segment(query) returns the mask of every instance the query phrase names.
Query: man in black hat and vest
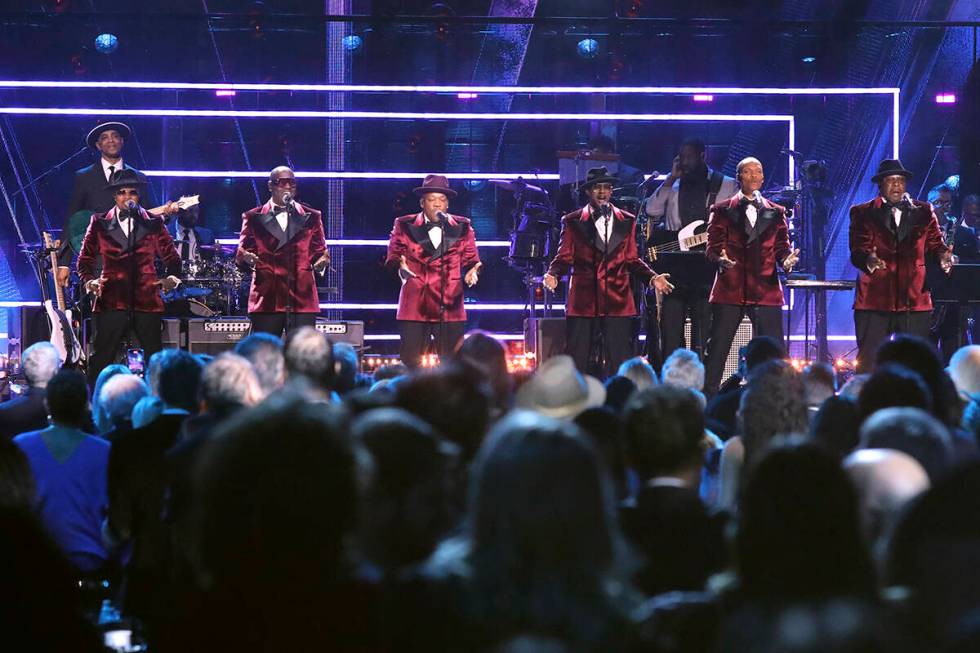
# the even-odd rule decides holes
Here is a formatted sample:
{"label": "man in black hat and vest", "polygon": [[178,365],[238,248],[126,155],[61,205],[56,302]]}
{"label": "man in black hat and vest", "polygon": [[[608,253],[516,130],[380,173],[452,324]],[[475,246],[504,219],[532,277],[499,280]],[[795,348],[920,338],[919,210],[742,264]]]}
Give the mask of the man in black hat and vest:
{"label": "man in black hat and vest", "polygon": [[[160,290],[168,291],[179,285],[180,260],[173,241],[161,218],[153,216],[140,207],[141,193],[144,183],[136,171],[124,169],[116,172],[106,188],[114,197],[114,206],[108,211],[92,215],[83,239],[77,262],[77,268],[84,290],[93,296],[94,348],[88,367],[89,381],[93,383],[102,369],[113,361],[126,334],[132,330],[141,345],[146,360],[162,348],[161,325],[163,306]],[[162,279],[157,276],[156,263],[159,258],[167,271]],[[99,257],[102,261],[101,271],[96,267]]]}
{"label": "man in black hat and vest", "polygon": [[[79,252],[81,240],[92,214],[106,212],[115,205],[115,197],[107,185],[112,179],[113,174],[124,169],[133,171],[141,182],[143,190],[143,203],[153,207],[153,197],[145,175],[123,161],[122,152],[125,143],[131,136],[130,126],[120,122],[108,122],[97,125],[86,135],[86,144],[100,153],[100,160],[76,171],[61,238],[62,243],[59,252],[59,269],[57,273],[58,283],[64,287],[68,285],[71,257]],[[176,204],[168,204],[163,213],[168,215],[177,211]]]}
{"label": "man in black hat and vest", "polygon": [[870,371],[878,346],[893,333],[907,333],[927,338],[932,308],[931,295],[925,283],[927,253],[937,258],[943,271],[949,273],[953,263],[952,247],[946,244],[931,206],[926,202],[913,200],[906,191],[907,180],[913,175],[896,159],[884,159],[870,180],[878,186],[879,193],[875,199],[851,207],[849,234],[850,260],[859,272],[854,304],[855,333],[858,346],[858,371]]}
{"label": "man in black hat and vest", "polygon": [[618,179],[608,174],[606,167],[589,169],[583,188],[590,200],[586,206],[564,216],[558,251],[543,279],[546,288],[552,291],[556,289],[559,277],[570,271],[570,282],[566,304],[566,349],[580,371],[604,378],[614,373],[620,364],[633,356],[635,351],[632,318],[638,314],[631,287],[631,275],[636,274],[652,287],[668,294],[673,288],[666,274],[658,275],[639,258],[636,240],[636,217],[611,204],[611,196]]}
{"label": "man in black hat and vest", "polygon": [[467,217],[448,213],[450,198],[456,197],[456,192],[449,188],[448,178],[438,175],[427,175],[421,185],[412,191],[419,197],[420,213],[396,217],[390,236],[385,265],[390,270],[397,270],[401,283],[397,316],[400,339],[399,351],[402,362],[412,368],[418,366],[429,342],[434,340],[436,353],[442,357],[451,354],[462,339],[465,331],[464,286],[472,287],[478,282],[481,263],[471,222]]}

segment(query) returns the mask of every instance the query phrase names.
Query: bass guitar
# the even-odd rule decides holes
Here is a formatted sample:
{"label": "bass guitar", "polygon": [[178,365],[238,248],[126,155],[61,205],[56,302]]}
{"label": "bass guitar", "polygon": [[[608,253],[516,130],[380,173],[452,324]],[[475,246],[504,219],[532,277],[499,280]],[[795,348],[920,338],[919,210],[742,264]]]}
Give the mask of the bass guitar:
{"label": "bass guitar", "polygon": [[55,297],[54,301],[44,293],[45,297],[43,304],[49,321],[51,334],[50,342],[58,351],[65,365],[78,365],[85,357],[73,325],[71,311],[66,308],[63,288],[58,284],[55,274],[58,268],[57,252],[61,242],[51,240],[51,235],[43,231],[43,242],[51,263],[51,273],[54,280]]}
{"label": "bass guitar", "polygon": [[[660,253],[686,252],[706,244],[708,239],[707,224],[704,220],[696,220],[683,227],[679,232],[661,231],[664,236],[670,236],[670,239],[665,242],[647,247],[647,256],[649,260],[656,261]],[[673,237],[676,232],[676,238]]]}
{"label": "bass guitar", "polygon": [[[73,213],[69,218],[66,225],[68,233],[63,235],[63,238],[69,238],[72,249],[77,253],[81,251],[81,244],[91,219],[93,212],[89,210],[83,210]],[[199,204],[199,195],[183,196],[175,202],[181,210],[187,209]],[[154,208],[147,209],[147,213],[159,218],[168,205],[162,205]]]}

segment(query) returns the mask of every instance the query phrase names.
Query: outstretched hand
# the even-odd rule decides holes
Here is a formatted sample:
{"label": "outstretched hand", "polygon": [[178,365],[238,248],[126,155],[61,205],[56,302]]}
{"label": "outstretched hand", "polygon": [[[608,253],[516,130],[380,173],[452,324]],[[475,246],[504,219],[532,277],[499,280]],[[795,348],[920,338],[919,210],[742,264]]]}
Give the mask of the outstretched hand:
{"label": "outstretched hand", "polygon": [[464,281],[468,287],[475,286],[479,279],[479,271],[482,266],[482,262],[478,262],[466,273]]}
{"label": "outstretched hand", "polygon": [[788,273],[792,271],[792,270],[799,261],[800,249],[795,249],[783,260],[783,266],[784,270]]}
{"label": "outstretched hand", "polygon": [[949,245],[944,253],[942,253],[939,258],[940,266],[944,273],[948,274],[951,272],[953,265],[957,262],[953,252],[953,245]]}
{"label": "outstretched hand", "polygon": [[867,257],[866,266],[869,274],[874,274],[874,272],[880,269],[887,269],[887,264],[877,256],[877,252],[876,247],[873,247],[871,254]]}
{"label": "outstretched hand", "polygon": [[650,286],[663,294],[669,294],[673,291],[674,287],[668,280],[670,276],[669,272],[664,274],[654,275],[650,281]]}
{"label": "outstretched hand", "polygon": [[722,268],[727,270],[733,268],[736,264],[736,262],[728,257],[726,250],[723,248],[721,251],[719,259],[719,263]]}
{"label": "outstretched hand", "polygon": [[553,292],[557,288],[558,282],[557,278],[550,274],[545,274],[543,278],[543,283],[546,289]]}

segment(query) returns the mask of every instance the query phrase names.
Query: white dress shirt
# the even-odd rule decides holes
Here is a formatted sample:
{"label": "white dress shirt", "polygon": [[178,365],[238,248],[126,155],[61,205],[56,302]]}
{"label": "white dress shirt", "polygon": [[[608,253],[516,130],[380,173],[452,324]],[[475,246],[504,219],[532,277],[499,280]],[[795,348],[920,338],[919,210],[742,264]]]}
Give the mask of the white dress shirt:
{"label": "white dress shirt", "polygon": [[[679,231],[683,226],[680,214],[679,197],[681,180],[677,179],[670,187],[663,184],[644,202],[643,209],[650,218],[653,223],[663,222],[664,228],[674,231]],[[730,198],[737,192],[737,186],[735,180],[725,175],[714,202],[721,202]],[[712,171],[709,167],[707,174],[709,182]],[[708,196],[705,200],[707,209]]]}
{"label": "white dress shirt", "polygon": [[[122,158],[115,162],[110,162],[101,157],[100,161],[102,165],[103,171],[107,181],[111,181],[112,174],[121,170],[125,167]],[[114,169],[110,172],[110,167]]]}
{"label": "white dress shirt", "polygon": [[[754,203],[746,206],[746,217],[749,222],[750,226],[754,228],[758,217],[758,210]],[[756,190],[752,196],[745,196],[740,189],[736,194],[736,199],[740,204],[744,198],[750,202],[761,202],[761,196]]]}
{"label": "white dress shirt", "polygon": [[612,224],[613,216],[611,212],[609,215],[604,215],[600,214],[596,217],[595,224],[599,236],[604,243],[608,242]]}
{"label": "white dress shirt", "polygon": [[287,230],[288,220],[288,208],[277,206],[273,204],[272,210],[279,225],[285,234]]}
{"label": "white dress shirt", "polygon": [[[896,227],[899,227],[901,222],[901,209],[895,205],[891,210],[895,223]],[[881,199],[882,202],[887,204],[888,200],[883,197]]]}
{"label": "white dress shirt", "polygon": [[[425,220],[429,238],[433,246],[438,251],[442,243],[443,227],[441,223],[436,223],[432,221]],[[437,227],[429,228],[432,224],[438,225]]]}
{"label": "white dress shirt", "polygon": [[[196,258],[197,238],[194,229],[185,227],[177,223],[176,230],[178,240],[182,241],[186,240],[188,245],[188,260]],[[182,252],[183,242],[178,242],[177,247],[178,253]]]}
{"label": "white dress shirt", "polygon": [[128,238],[133,221],[129,216],[121,216],[118,208],[112,208],[115,213],[114,218],[126,237]]}

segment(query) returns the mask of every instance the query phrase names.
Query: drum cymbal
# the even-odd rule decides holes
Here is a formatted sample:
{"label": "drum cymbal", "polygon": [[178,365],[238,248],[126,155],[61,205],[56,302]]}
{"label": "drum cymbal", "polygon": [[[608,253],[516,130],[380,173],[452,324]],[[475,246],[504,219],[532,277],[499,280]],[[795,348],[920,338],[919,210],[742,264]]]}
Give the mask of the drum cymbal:
{"label": "drum cymbal", "polygon": [[543,190],[540,187],[529,184],[520,179],[514,180],[488,179],[488,183],[492,184],[504,190],[512,192],[518,192],[528,190],[541,192]]}

